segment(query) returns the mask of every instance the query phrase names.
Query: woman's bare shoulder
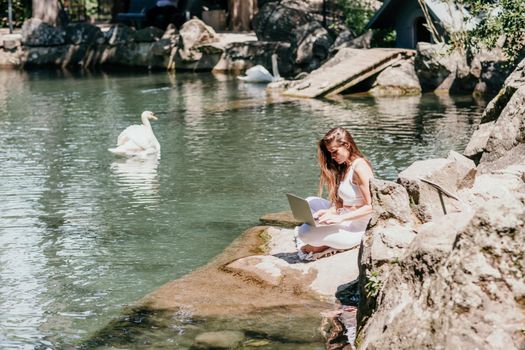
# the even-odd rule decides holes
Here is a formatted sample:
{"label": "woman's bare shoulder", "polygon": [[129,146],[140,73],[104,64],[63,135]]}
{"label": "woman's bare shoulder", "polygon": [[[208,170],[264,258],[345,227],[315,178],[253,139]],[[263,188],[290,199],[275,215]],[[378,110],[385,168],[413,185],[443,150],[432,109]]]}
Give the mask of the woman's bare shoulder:
{"label": "woman's bare shoulder", "polygon": [[362,176],[366,176],[368,177],[373,176],[373,171],[371,166],[367,160],[363,158],[358,158],[359,160],[355,165],[354,170],[356,174],[360,177]]}

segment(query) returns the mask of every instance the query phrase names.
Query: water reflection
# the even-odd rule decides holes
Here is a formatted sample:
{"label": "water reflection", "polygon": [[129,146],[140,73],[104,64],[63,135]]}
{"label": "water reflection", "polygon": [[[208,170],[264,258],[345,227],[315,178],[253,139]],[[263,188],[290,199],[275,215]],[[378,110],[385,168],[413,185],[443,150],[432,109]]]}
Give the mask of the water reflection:
{"label": "water reflection", "polygon": [[155,203],[159,197],[159,193],[160,185],[157,170],[160,161],[156,155],[152,155],[148,157],[140,157],[120,158],[112,162],[110,168],[117,180],[118,185],[125,190],[131,191],[136,203]]}

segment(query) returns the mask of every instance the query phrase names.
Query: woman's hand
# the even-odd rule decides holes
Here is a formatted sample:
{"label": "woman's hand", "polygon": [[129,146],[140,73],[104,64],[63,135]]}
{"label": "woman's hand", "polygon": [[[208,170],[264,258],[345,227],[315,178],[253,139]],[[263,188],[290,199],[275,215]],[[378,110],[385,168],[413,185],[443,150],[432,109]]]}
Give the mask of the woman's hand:
{"label": "woman's hand", "polygon": [[334,210],[331,208],[327,208],[329,209],[321,209],[317,211],[314,213],[313,214],[314,219],[318,219],[324,215],[330,213],[334,213]]}
{"label": "woman's hand", "polygon": [[332,212],[328,212],[318,218],[319,222],[323,224],[336,224],[341,223],[344,219],[345,218],[341,215],[337,213]]}

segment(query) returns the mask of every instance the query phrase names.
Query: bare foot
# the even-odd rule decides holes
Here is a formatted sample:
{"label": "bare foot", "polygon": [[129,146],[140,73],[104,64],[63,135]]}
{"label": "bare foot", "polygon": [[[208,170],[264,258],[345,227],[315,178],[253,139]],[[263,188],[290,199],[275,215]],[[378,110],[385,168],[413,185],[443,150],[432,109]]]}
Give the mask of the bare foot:
{"label": "bare foot", "polygon": [[301,247],[301,251],[304,253],[310,253],[310,252],[314,253],[318,253],[323,251],[329,248],[328,246],[319,246],[321,247],[312,246],[307,244]]}

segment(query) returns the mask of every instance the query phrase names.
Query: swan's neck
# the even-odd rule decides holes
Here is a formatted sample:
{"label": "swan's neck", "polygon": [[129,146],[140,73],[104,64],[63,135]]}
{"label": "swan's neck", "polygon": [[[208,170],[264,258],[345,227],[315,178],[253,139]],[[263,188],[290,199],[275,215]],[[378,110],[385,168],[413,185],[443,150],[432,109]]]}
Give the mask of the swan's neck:
{"label": "swan's neck", "polygon": [[280,78],[280,75],[278,69],[277,55],[273,54],[271,58],[272,60],[272,67],[273,75],[274,79],[276,79]]}
{"label": "swan's neck", "polygon": [[146,117],[142,117],[141,120],[142,120],[142,124],[148,128],[148,129],[152,129],[151,126],[151,125],[148,118]]}

